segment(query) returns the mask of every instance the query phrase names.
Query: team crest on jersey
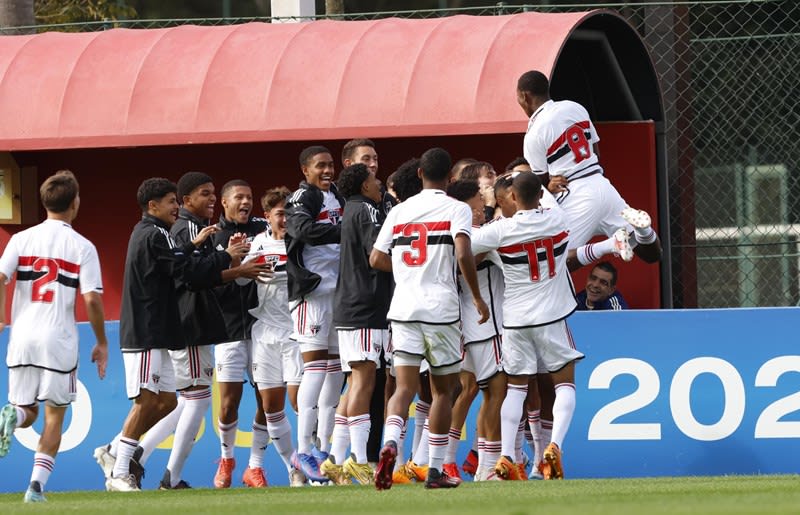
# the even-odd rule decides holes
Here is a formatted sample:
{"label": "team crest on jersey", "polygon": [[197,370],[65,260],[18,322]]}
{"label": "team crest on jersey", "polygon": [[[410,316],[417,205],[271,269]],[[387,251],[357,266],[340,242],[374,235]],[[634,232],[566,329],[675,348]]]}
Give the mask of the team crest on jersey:
{"label": "team crest on jersey", "polygon": [[321,330],[321,326],[319,325],[311,325],[309,329],[311,334],[313,335],[317,335]]}
{"label": "team crest on jersey", "polygon": [[333,225],[338,225],[340,222],[341,218],[341,214],[339,209],[332,209],[328,211],[328,216],[330,220]]}

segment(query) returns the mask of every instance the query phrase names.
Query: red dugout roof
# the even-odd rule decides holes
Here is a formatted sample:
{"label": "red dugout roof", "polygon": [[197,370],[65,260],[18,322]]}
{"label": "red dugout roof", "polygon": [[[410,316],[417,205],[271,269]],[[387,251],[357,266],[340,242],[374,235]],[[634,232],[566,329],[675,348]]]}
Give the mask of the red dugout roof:
{"label": "red dugout roof", "polygon": [[422,20],[390,19],[351,22],[326,21],[292,24],[255,23],[212,27],[186,26],[149,30],[116,29],[103,32],[0,37],[0,150],[23,150],[345,138],[360,136],[383,137],[524,132],[527,123],[513,96],[518,75],[532,68],[552,73],[561,50],[572,31],[593,13],[540,14],[528,13],[507,16],[457,16]]}

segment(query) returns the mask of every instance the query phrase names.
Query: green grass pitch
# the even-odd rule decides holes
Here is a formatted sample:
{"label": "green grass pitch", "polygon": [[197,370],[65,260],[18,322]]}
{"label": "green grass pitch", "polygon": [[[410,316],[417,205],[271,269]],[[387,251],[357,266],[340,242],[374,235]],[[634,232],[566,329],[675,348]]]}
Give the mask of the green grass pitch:
{"label": "green grass pitch", "polygon": [[416,515],[445,514],[463,515],[526,514],[604,514],[625,515],[690,514],[779,514],[800,513],[800,476],[742,476],[588,480],[464,483],[457,489],[427,491],[420,485],[397,485],[389,491],[378,492],[372,487],[308,487],[300,489],[277,487],[260,490],[237,488],[222,491],[207,489],[176,491],[144,491],[140,493],[74,492],[49,492],[47,504],[24,505],[21,493],[0,495],[0,513],[64,512],[110,514],[115,515],[124,513],[170,515],[209,513],[316,514],[322,515],[391,514]]}

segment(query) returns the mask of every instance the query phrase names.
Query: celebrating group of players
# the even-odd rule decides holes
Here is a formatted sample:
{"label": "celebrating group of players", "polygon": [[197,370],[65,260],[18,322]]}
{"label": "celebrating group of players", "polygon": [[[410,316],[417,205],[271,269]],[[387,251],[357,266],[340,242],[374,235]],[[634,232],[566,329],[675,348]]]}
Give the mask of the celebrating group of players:
{"label": "celebrating group of players", "polygon": [[[211,225],[217,198],[212,176],[197,172],[185,173],[176,184],[161,178],[145,179],[136,193],[143,215],[131,234],[126,260],[120,319],[120,341],[131,408],[117,437],[94,451],[110,491],[138,491],[148,457],[166,436],[176,435],[160,489],[188,488],[181,473],[210,402],[214,370],[220,390],[219,430],[222,455],[213,485],[224,489],[232,484],[239,405],[248,378],[256,387],[253,445],[241,480],[250,487],[267,486],[262,457],[270,439],[284,463],[292,486],[313,482],[374,484],[380,491],[397,482],[422,481],[426,488],[455,488],[461,481],[455,458],[464,419],[479,389],[483,394],[468,471],[478,480],[526,478],[522,441],[527,427],[533,447],[532,477],[562,479],[561,449],[575,406],[574,363],[584,356],[575,348],[566,319],[577,308],[569,272],[608,255],[657,261],[662,249],[647,214],[629,207],[602,173],[594,146],[599,139],[586,111],[575,102],[550,100],[547,77],[533,70],[519,77],[516,98],[530,120],[524,144],[525,159],[514,160],[499,178],[488,163],[467,160],[453,167],[448,152],[436,147],[405,163],[387,180],[387,193],[377,178],[378,156],[372,140],[348,141],[341,154],[344,168],[334,182],[335,159],[325,146],[308,146],[298,158],[305,179],[294,193],[283,187],[269,189],[260,200],[266,218],[254,217],[252,188],[243,180],[228,181],[219,192],[223,215]],[[0,412],[0,458],[7,453],[14,429],[31,425],[38,413],[38,402],[45,402],[45,423],[25,501],[40,501],[59,446],[65,410],[74,397],[78,342],[74,318],[75,291],[80,288],[97,341],[91,356],[103,378],[107,358],[99,264],[94,246],[70,227],[81,203],[74,175],[61,171],[44,182],[40,192],[49,220],[13,236],[0,259],[0,278],[6,282],[16,273],[9,351],[9,403]],[[369,416],[378,367],[387,366],[385,418]],[[402,459],[410,403],[418,396],[411,460]],[[384,431],[376,465],[368,463],[368,439],[373,425]],[[287,395],[298,419],[294,433],[284,411]],[[597,234],[608,238],[587,244]]]}

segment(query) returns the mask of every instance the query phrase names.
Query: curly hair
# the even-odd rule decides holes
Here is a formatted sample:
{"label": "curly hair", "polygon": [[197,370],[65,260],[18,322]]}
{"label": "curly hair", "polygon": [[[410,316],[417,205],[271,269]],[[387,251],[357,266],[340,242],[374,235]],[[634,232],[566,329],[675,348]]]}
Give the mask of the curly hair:
{"label": "curly hair", "polygon": [[340,193],[345,199],[349,198],[360,193],[363,184],[369,176],[370,172],[366,165],[362,163],[357,163],[345,168],[341,173],[336,183]]}
{"label": "curly hair", "polygon": [[393,189],[397,195],[397,199],[401,202],[406,200],[422,191],[422,182],[418,174],[420,160],[417,158],[412,158],[401,165],[393,174],[394,178]]}

